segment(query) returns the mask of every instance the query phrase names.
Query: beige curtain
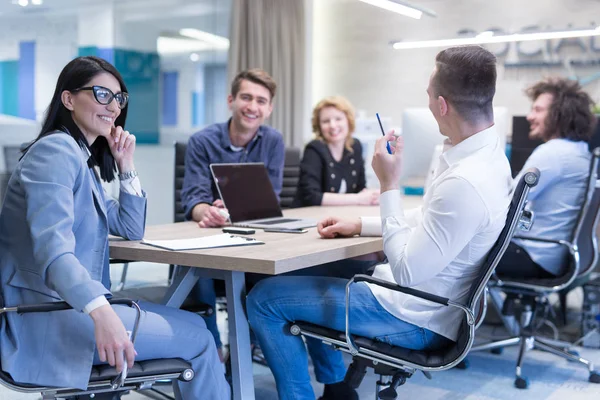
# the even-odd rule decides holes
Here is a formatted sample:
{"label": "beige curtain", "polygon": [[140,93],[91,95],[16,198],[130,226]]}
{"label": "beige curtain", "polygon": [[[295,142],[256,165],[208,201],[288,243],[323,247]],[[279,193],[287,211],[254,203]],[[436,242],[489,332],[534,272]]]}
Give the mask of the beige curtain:
{"label": "beige curtain", "polygon": [[268,123],[283,133],[286,146],[303,147],[303,126],[305,86],[305,2],[301,0],[233,0],[230,33],[230,43],[228,67],[229,82],[240,71],[251,68],[261,68],[270,73],[277,83],[277,89],[273,112]]}

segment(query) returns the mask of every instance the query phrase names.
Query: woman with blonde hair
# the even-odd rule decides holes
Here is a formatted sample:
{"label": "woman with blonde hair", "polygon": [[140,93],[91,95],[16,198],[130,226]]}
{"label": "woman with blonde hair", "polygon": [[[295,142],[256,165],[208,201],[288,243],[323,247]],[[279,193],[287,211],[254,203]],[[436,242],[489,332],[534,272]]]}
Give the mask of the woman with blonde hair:
{"label": "woman with blonde hair", "polygon": [[355,128],[355,117],[353,108],[348,100],[340,96],[331,96],[320,101],[313,109],[312,126],[315,137],[305,148],[301,165],[301,171],[297,193],[293,204],[298,207],[321,205],[377,205],[379,201],[379,191],[366,189],[365,170],[361,143],[351,136]]}

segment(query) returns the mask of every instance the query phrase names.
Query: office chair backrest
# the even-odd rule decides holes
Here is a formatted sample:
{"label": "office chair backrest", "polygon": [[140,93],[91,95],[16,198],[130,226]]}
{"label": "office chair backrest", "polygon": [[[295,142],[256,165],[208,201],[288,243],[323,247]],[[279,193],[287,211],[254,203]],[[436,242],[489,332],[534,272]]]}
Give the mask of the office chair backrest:
{"label": "office chair backrest", "polygon": [[5,171],[8,173],[12,173],[16,167],[21,156],[23,147],[30,143],[26,143],[20,146],[16,145],[11,145],[3,146],[4,159],[5,163]]}
{"label": "office chair backrest", "polygon": [[[513,236],[522,214],[528,194],[531,188],[537,185],[540,175],[538,168],[530,168],[521,178],[514,191],[507,215],[505,225],[495,243],[488,254],[482,266],[478,277],[474,282],[471,288],[465,305],[473,310],[479,309],[479,301],[485,290],[487,284],[510,242]],[[468,347],[468,340],[472,340],[471,335],[467,335],[466,331],[471,329],[465,318],[459,330],[457,350],[462,351]]]}
{"label": "office chair backrest", "polygon": [[588,178],[584,201],[579,214],[573,235],[572,242],[576,244],[579,250],[579,267],[578,276],[591,272],[597,264],[598,258],[597,231],[598,223],[600,215],[600,188],[598,184],[598,170],[600,155],[600,147],[593,149],[590,165],[590,172]]}
{"label": "office chair backrest", "polygon": [[185,170],[185,156],[187,147],[187,143],[177,142],[175,144],[175,158],[174,181],[174,222],[180,222],[185,221],[185,214],[181,199],[181,194]]}
{"label": "office chair backrest", "polygon": [[283,177],[283,184],[280,196],[280,204],[282,208],[290,208],[296,195],[297,187],[300,175],[300,149],[296,148],[286,148],[285,153],[285,157]]}

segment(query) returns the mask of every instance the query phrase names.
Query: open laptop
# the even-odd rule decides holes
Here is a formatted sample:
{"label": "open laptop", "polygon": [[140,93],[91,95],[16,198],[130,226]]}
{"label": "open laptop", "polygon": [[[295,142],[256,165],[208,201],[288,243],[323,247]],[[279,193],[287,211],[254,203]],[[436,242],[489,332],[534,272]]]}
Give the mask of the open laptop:
{"label": "open laptop", "polygon": [[211,172],[221,198],[230,215],[230,221],[234,226],[264,229],[273,228],[280,228],[297,229],[316,226],[317,220],[287,218],[283,217],[281,209],[268,175],[266,168],[263,163],[231,163],[227,164],[210,164]]}

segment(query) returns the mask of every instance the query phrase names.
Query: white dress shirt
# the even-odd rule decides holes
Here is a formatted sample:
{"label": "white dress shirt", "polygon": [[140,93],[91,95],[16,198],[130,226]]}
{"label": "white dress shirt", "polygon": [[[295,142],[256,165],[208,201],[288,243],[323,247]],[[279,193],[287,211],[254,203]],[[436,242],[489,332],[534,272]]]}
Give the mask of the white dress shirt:
{"label": "white dress shirt", "polygon": [[[423,207],[405,212],[399,191],[386,191],[380,197],[380,217],[362,217],[362,236],[383,234],[384,250],[389,262],[375,267],[374,277],[433,294],[464,304],[473,282],[478,275],[481,266],[504,226],[511,197],[512,182],[509,164],[494,125],[447,149],[440,157],[440,162],[424,198]],[[457,340],[460,319],[464,317],[462,310],[452,307],[447,307],[398,292],[369,284],[370,289],[383,308],[400,319],[435,332],[452,340]]]}

